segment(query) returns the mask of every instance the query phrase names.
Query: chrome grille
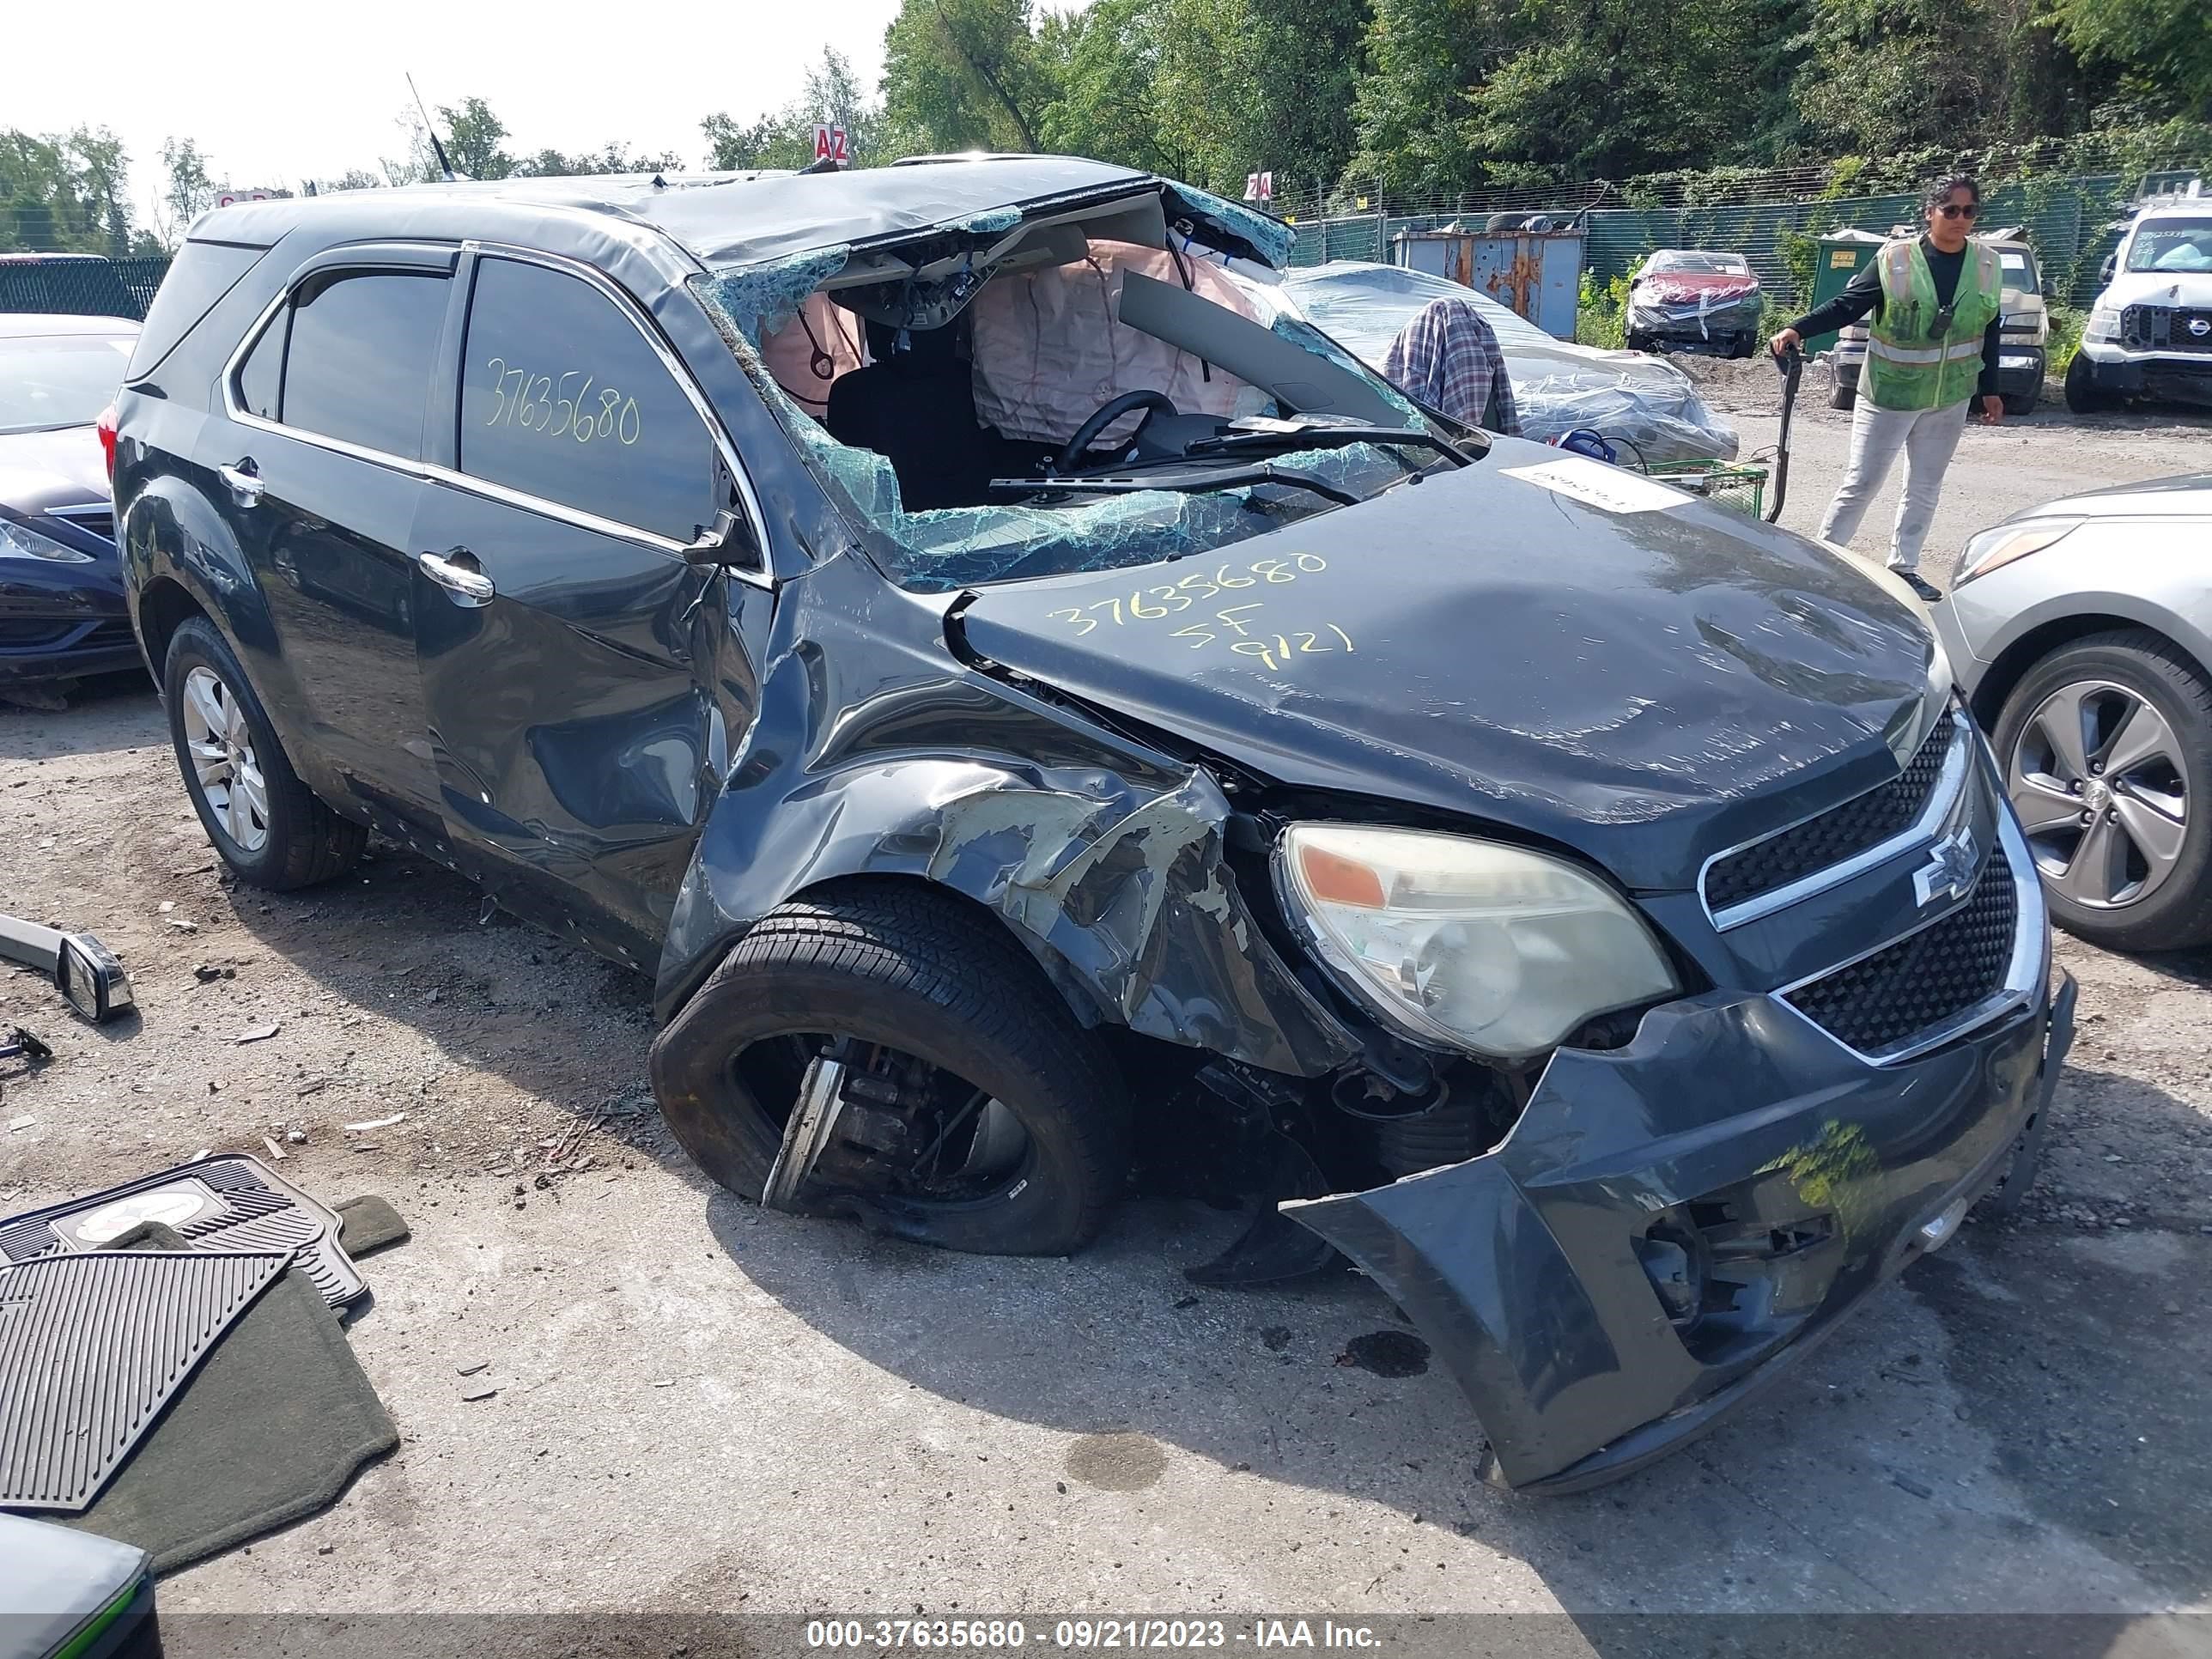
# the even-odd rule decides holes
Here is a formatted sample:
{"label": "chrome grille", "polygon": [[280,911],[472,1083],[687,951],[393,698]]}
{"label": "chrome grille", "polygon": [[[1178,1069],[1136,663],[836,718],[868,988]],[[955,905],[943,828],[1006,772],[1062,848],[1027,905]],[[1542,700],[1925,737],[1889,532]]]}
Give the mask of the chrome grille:
{"label": "chrome grille", "polygon": [[1899,776],[1820,816],[1714,860],[1705,873],[1706,906],[1715,914],[1747,902],[1870,848],[1908,829],[1922,814],[1939,779],[1956,729],[1956,716],[1947,709]]}

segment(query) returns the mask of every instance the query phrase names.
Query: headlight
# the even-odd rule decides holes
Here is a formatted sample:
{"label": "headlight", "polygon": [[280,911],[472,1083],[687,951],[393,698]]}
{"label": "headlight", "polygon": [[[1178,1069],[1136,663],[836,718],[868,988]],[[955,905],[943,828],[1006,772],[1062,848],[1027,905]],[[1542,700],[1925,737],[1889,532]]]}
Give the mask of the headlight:
{"label": "headlight", "polygon": [[2082,519],[2044,520],[1996,526],[1974,536],[1966,546],[1954,584],[1954,587],[1986,574],[2020,558],[2051,545],[2081,526]]}
{"label": "headlight", "polygon": [[1562,860],[1509,846],[1437,833],[1313,823],[1291,826],[1279,842],[1276,867],[1287,906],[1346,988],[1421,1042],[1507,1058],[1541,1054],[1595,1015],[1661,999],[1679,988],[1660,948],[1646,925],[1610,887]]}
{"label": "headlight", "polygon": [[2117,307],[2100,306],[2094,308],[2084,329],[2083,339],[2101,342],[2117,338],[2120,330],[2120,313]]}
{"label": "headlight", "polygon": [[69,547],[13,520],[0,516],[0,558],[24,558],[64,563],[94,562],[92,556]]}

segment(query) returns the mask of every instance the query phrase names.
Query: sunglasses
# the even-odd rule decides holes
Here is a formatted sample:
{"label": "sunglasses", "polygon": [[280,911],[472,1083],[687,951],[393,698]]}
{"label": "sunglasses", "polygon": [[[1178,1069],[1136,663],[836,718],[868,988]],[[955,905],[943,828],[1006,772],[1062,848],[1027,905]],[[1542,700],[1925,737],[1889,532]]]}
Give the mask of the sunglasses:
{"label": "sunglasses", "polygon": [[1946,219],[1955,219],[1962,217],[1971,220],[1978,218],[1980,210],[1978,204],[1944,204],[1936,210]]}

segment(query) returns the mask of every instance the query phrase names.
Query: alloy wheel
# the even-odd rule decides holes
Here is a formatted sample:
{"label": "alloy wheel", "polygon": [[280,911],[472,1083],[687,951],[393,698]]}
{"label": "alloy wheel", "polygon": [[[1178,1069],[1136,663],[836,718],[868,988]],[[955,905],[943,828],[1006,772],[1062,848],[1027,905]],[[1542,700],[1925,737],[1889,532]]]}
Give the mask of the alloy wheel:
{"label": "alloy wheel", "polygon": [[267,789],[241,701],[213,669],[201,665],[191,667],[184,682],[182,700],[186,748],[201,793],[224,834],[243,854],[257,854],[266,845],[270,834]]}
{"label": "alloy wheel", "polygon": [[2089,680],[2062,686],[2039,703],[2021,730],[2007,763],[2007,788],[2041,872],[2055,892],[2086,908],[2117,909],[2139,902],[2160,888],[2180,860],[2189,824],[2189,765],[2171,723],[2142,693],[2108,680]]}

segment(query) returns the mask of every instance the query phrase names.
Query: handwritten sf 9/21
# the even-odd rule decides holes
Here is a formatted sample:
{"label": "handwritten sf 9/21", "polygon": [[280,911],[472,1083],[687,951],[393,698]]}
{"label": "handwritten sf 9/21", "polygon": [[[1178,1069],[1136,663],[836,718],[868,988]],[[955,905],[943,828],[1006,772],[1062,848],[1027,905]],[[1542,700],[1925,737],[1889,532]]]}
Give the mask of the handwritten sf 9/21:
{"label": "handwritten sf 9/21", "polygon": [[[557,377],[531,374],[526,368],[509,368],[502,358],[492,357],[485,366],[494,374],[493,389],[500,400],[483,425],[508,424],[542,433],[548,437],[572,436],[579,444],[611,437],[624,447],[634,446],[639,440],[641,418],[636,401],[612,387],[600,388],[596,404],[590,398],[595,377],[580,370],[566,371]],[[579,379],[583,383],[569,396],[569,383]]]}

